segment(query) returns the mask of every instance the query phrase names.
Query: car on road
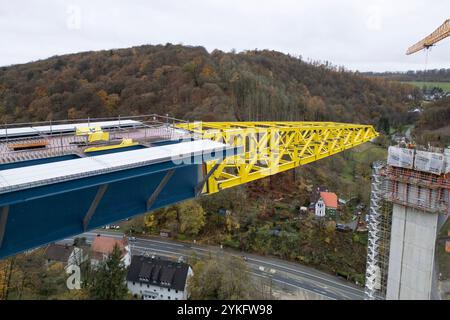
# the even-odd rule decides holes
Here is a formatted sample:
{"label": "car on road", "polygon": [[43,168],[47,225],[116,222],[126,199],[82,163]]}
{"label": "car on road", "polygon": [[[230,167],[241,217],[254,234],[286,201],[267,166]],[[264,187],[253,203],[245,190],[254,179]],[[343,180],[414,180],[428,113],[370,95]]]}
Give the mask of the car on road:
{"label": "car on road", "polygon": [[136,241],[136,237],[132,236],[127,238],[129,239],[128,240],[132,242],[135,242]]}

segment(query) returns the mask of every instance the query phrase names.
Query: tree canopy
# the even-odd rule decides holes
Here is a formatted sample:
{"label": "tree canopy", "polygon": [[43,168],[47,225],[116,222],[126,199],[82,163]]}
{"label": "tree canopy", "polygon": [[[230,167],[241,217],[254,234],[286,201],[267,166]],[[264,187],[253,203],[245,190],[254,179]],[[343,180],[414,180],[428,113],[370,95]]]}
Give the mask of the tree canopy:
{"label": "tree canopy", "polygon": [[116,244],[108,258],[99,265],[98,269],[94,270],[93,275],[89,279],[88,288],[89,298],[97,300],[118,300],[125,299],[128,295],[128,291],[125,279],[127,271],[121,259],[121,250]]}
{"label": "tree canopy", "polygon": [[204,48],[169,44],[153,46],[148,45],[126,49],[108,50],[65,55],[25,64],[0,68],[0,122],[44,120],[157,113],[192,120],[227,121],[240,120],[320,120],[376,124],[380,117],[389,116],[392,124],[402,123],[407,106],[421,91],[416,88],[380,78],[372,78],[336,67],[327,62],[306,62],[299,58],[269,50],[255,50],[238,53],[226,53],[218,50],[208,53]]}

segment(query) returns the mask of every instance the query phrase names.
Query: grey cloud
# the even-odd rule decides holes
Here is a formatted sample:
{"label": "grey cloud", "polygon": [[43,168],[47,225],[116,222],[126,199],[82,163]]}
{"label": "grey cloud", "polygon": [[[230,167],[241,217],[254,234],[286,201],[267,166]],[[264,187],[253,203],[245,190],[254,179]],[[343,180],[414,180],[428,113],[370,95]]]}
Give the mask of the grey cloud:
{"label": "grey cloud", "polygon": [[[181,43],[188,45],[202,45],[210,51],[216,48],[223,50],[272,49],[316,60],[326,60],[353,70],[369,71],[425,69],[425,53],[419,53],[413,56],[405,56],[406,48],[432,31],[446,19],[450,6],[447,0],[433,0],[432,5],[427,0],[368,0],[364,1],[354,0],[333,1],[319,0],[272,0],[251,0],[131,1],[107,0],[91,1],[83,0],[61,1],[54,0],[32,1],[19,0],[13,1],[0,0],[0,37],[4,43],[0,51],[0,65],[23,63],[59,54],[124,47],[146,44]],[[428,68],[450,68],[450,41],[445,41],[429,53]]]}

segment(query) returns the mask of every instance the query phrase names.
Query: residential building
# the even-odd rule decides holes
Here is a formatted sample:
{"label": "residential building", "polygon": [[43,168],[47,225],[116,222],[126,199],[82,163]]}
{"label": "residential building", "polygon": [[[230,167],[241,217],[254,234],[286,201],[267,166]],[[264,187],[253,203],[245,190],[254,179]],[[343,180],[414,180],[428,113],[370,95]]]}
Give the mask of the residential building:
{"label": "residential building", "polygon": [[322,217],[326,216],[334,219],[336,216],[336,212],[338,205],[338,198],[336,194],[332,192],[323,192],[323,191],[319,193],[319,198],[316,203],[315,206],[315,215],[318,217]]}
{"label": "residential building", "polygon": [[175,262],[159,258],[139,256],[133,256],[127,276],[127,285],[130,292],[144,300],[185,300],[188,298],[187,291],[187,280],[194,274],[191,268],[188,264],[181,262]]}
{"label": "residential building", "polygon": [[84,262],[87,258],[82,248],[80,248],[73,246],[58,244],[50,244],[45,250],[44,254],[46,259],[47,264],[54,262],[60,262],[64,264],[66,271],[68,266],[73,265],[79,265]]}
{"label": "residential building", "polygon": [[325,201],[324,203],[323,199],[320,199],[316,202],[315,207],[315,216],[320,218],[325,217],[325,211],[326,207],[325,206]]}
{"label": "residential building", "polygon": [[91,247],[91,265],[95,267],[101,262],[105,260],[113,250],[114,246],[117,245],[121,252],[122,261],[127,268],[131,262],[131,253],[129,245],[126,238],[117,239],[112,237],[105,236],[99,235],[94,240]]}

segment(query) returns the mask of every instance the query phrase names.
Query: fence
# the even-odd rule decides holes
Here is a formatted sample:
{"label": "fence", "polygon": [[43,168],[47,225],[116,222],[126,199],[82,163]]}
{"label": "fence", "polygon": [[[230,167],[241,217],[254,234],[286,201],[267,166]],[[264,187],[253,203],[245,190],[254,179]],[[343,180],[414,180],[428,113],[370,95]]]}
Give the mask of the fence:
{"label": "fence", "polygon": [[[155,141],[182,138],[187,132],[174,127],[178,124],[187,122],[185,121],[165,116],[151,114],[149,115],[121,117],[76,119],[68,120],[25,123],[5,124],[0,128],[0,164],[71,154],[81,153],[88,144],[86,136],[77,136],[75,132],[77,127],[102,127],[102,130],[109,133],[109,144],[119,143],[123,139],[131,139],[145,145]],[[25,150],[18,150],[13,147],[30,146]],[[30,147],[32,145],[37,146],[35,149]]]}

